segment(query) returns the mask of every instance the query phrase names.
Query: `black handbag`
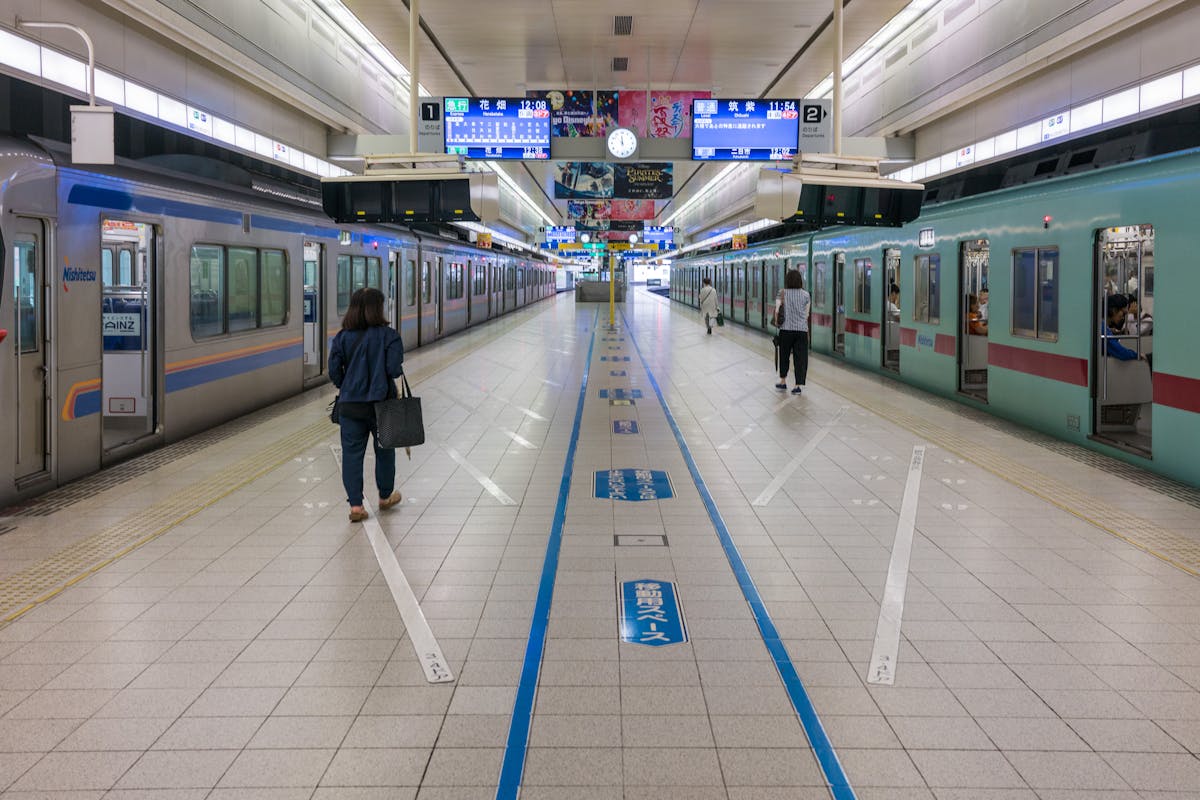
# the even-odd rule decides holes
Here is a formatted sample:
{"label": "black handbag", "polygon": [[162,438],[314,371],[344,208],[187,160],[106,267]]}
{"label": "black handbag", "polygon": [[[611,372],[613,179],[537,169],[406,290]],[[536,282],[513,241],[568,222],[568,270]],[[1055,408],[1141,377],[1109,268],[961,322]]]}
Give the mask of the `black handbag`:
{"label": "black handbag", "polygon": [[374,403],[377,430],[376,441],[380,447],[390,449],[416,446],[424,443],[425,436],[420,398],[413,396],[406,377],[401,374],[402,390],[397,397],[390,398]]}

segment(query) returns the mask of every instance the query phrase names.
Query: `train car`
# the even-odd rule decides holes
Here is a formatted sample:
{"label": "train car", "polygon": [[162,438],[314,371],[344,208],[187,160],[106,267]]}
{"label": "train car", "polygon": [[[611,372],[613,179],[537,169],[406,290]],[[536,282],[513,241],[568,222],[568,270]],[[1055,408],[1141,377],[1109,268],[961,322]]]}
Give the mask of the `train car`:
{"label": "train car", "polygon": [[[837,228],[760,243],[746,250],[709,253],[677,261],[673,268],[672,298],[696,305],[691,286],[707,273],[713,276],[727,317],[761,329],[765,320],[751,310],[758,298],[753,279],[740,277],[743,270],[765,275],[764,297],[773,298],[773,280],[787,268],[800,268],[813,297],[811,347],[862,368],[876,371],[1191,484],[1200,484],[1200,462],[1193,451],[1200,440],[1200,360],[1194,352],[1195,332],[1180,325],[1184,305],[1200,288],[1200,273],[1186,269],[1197,236],[1189,219],[1194,198],[1200,195],[1200,150],[1187,150],[925,207],[919,220],[901,228]],[[1109,300],[1118,294],[1136,305],[1127,320],[1108,315]]]}
{"label": "train car", "polygon": [[[459,241],[400,228],[336,228],[320,211],[319,202],[292,191],[293,200],[251,190],[248,177],[228,165],[191,163],[193,174],[219,177],[180,177],[188,157],[174,159],[172,171],[129,163],[93,169],[73,168],[64,150],[19,139],[0,139],[0,381],[7,411],[0,426],[0,507],[88,474],[125,457],[174,441],[325,382],[329,343],[355,290],[369,285],[386,293],[389,315],[408,348],[418,347],[520,307],[516,293],[500,305],[500,261],[543,283],[551,267],[507,253],[481,251]],[[546,295],[528,291],[528,303]]]}

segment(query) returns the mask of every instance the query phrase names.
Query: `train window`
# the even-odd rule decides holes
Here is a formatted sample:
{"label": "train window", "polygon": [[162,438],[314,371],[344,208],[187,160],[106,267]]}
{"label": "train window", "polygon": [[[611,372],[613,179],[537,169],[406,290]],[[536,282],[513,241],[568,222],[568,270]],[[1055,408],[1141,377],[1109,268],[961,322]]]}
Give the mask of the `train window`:
{"label": "train window", "polygon": [[343,315],[348,308],[352,291],[351,259],[349,255],[339,255],[337,259],[337,310],[339,315]]}
{"label": "train window", "polygon": [[915,299],[913,317],[914,321],[936,324],[940,321],[940,254],[923,254],[915,257],[914,264],[914,274]]}
{"label": "train window", "polygon": [[855,259],[854,279],[855,283],[854,306],[855,312],[866,313],[871,313],[871,289],[873,266],[871,259]]}
{"label": "train window", "polygon": [[127,249],[121,249],[119,252],[119,262],[118,277],[119,285],[124,286],[131,286],[135,285],[133,278],[133,255],[131,251]]}
{"label": "train window", "polygon": [[814,283],[814,301],[817,306],[822,308],[826,306],[828,301],[827,294],[827,273],[828,267],[826,261],[816,261],[814,265],[815,278]]}
{"label": "train window", "polygon": [[102,262],[101,276],[103,288],[112,286],[114,281],[113,266],[114,261],[112,248],[105,247],[101,250]]}
{"label": "train window", "polygon": [[412,259],[407,259],[404,275],[404,287],[405,305],[411,307],[415,305],[416,301],[416,262]]}
{"label": "train window", "polygon": [[228,251],[228,331],[233,332],[256,328],[258,324],[258,301],[259,289],[257,251],[250,248],[238,248],[230,247]]}
{"label": "train window", "polygon": [[1054,341],[1058,339],[1058,298],[1057,287],[1059,252],[1057,248],[1021,248],[1013,250],[1013,280],[1012,333],[1019,336]]}
{"label": "train window", "polygon": [[38,291],[38,277],[36,243],[32,241],[16,241],[14,245],[14,255],[15,277],[14,286],[16,302],[16,328],[19,334],[18,340],[20,353],[38,352],[40,348],[39,323],[40,315],[39,302],[42,294]]}
{"label": "train window", "polygon": [[431,302],[431,265],[429,261],[423,261],[421,272],[421,300],[422,304],[427,304]]}
{"label": "train window", "polygon": [[287,270],[285,253],[280,250],[263,250],[261,254],[262,276],[262,304],[260,318],[262,327],[282,325],[286,322],[287,300]]}
{"label": "train window", "polygon": [[352,256],[352,291],[367,286],[366,271],[366,257],[362,256]]}
{"label": "train window", "polygon": [[192,247],[190,261],[190,319],[193,338],[201,338],[224,334],[225,307],[224,279],[224,248],[198,245]]}
{"label": "train window", "polygon": [[515,269],[511,266],[506,269],[506,290],[514,290],[516,285]]}
{"label": "train window", "polygon": [[383,285],[382,280],[382,274],[381,259],[378,257],[367,257],[367,266],[365,286],[382,290]]}

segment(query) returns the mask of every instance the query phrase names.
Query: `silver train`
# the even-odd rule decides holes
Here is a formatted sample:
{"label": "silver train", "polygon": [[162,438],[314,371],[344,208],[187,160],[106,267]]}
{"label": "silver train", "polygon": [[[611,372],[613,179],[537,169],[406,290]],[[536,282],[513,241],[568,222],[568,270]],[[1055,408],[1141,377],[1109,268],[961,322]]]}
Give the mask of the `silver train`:
{"label": "silver train", "polygon": [[555,294],[555,271],[548,263],[396,228],[336,227],[311,200],[259,181],[258,190],[147,167],[75,168],[68,159],[25,140],[0,138],[0,393],[0,508],[91,473],[122,458],[171,442],[326,382],[327,346],[355,289],[367,286],[379,287],[389,299],[389,315],[410,350]]}

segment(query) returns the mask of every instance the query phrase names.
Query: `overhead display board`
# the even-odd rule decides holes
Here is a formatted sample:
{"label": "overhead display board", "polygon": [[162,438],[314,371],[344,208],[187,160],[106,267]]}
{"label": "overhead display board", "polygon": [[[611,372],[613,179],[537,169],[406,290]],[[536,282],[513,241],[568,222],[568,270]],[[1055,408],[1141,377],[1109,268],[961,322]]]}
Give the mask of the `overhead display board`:
{"label": "overhead display board", "polygon": [[799,101],[771,99],[697,99],[693,101],[692,140],[693,160],[742,161],[781,161],[793,159],[796,155],[799,135]]}
{"label": "overhead display board", "polygon": [[548,100],[535,98],[476,98],[446,97],[444,103],[445,152],[479,159],[544,160],[549,158],[551,132]]}

